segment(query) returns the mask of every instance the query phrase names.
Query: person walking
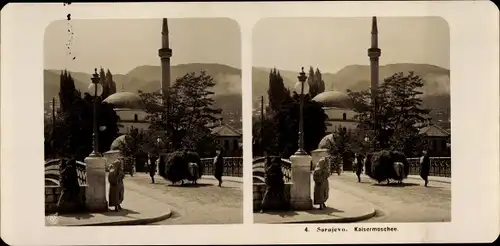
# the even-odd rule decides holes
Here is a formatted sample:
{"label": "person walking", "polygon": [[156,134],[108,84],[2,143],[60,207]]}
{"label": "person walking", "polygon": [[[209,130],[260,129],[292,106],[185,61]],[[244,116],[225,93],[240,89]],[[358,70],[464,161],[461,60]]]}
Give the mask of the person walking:
{"label": "person walking", "polygon": [[124,199],[124,187],[123,180],[125,176],[123,165],[123,159],[119,158],[112,163],[109,168],[109,172],[108,179],[110,185],[109,192],[109,206],[114,206],[116,211],[122,210],[121,205]]}
{"label": "person walking", "polygon": [[329,199],[329,184],[328,179],[330,175],[325,158],[324,157],[319,160],[313,173],[313,179],[315,183],[314,186],[314,204],[318,204],[320,209],[326,208],[325,202]]}
{"label": "person walking", "polygon": [[62,208],[62,202],[74,202],[80,209],[83,205],[78,198],[79,197],[80,187],[78,182],[78,178],[76,166],[76,158],[72,158],[67,161],[63,159],[61,163],[60,170],[61,175],[60,176],[60,181],[62,189],[61,193],[58,200],[57,205],[58,212],[60,212]]}
{"label": "person walking", "polygon": [[363,159],[364,159],[362,155],[356,153],[355,156],[355,160],[354,160],[356,167],[356,175],[358,179],[358,182],[361,182],[361,175],[363,171]]}
{"label": "person walking", "polygon": [[426,150],[422,151],[423,155],[420,159],[420,175],[422,179],[423,179],[425,183],[424,186],[427,187],[428,183],[428,178],[430,170],[430,159]]}
{"label": "person walking", "polygon": [[286,210],[287,208],[284,196],[284,176],[281,165],[281,159],[278,157],[272,158],[266,155],[265,168],[265,178],[266,188],[261,204],[261,208],[260,212],[276,210]]}
{"label": "person walking", "polygon": [[148,155],[148,164],[149,174],[151,178],[151,181],[154,185],[155,181],[154,176],[155,176],[157,168],[156,162],[153,157],[152,155]]}
{"label": "person walking", "polygon": [[214,176],[218,181],[219,182],[218,186],[221,187],[223,181],[222,180],[223,170],[224,166],[224,162],[223,157],[222,150],[217,150],[216,152],[217,154],[214,160]]}

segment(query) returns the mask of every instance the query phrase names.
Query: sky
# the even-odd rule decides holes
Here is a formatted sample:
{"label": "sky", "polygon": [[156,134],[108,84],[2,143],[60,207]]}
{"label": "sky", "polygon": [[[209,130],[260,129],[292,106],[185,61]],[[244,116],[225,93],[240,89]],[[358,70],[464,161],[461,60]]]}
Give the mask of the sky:
{"label": "sky", "polygon": [[[290,18],[262,19],[253,28],[253,67],[274,67],[286,70],[299,71],[302,66],[306,68],[310,66],[318,67],[322,72],[336,72],[348,65],[369,65],[367,51],[371,43],[371,35],[372,17],[361,17],[357,18]],[[398,63],[425,63],[439,66],[448,69],[450,65],[450,43],[448,23],[439,17],[378,17],[377,20],[379,36],[378,41],[382,54],[379,61],[380,65]]]}
{"label": "sky", "polygon": [[[158,55],[158,50],[161,45],[161,39],[162,19],[136,19],[114,20],[110,19],[92,20],[81,20],[75,19],[70,21],[64,20],[53,22],[46,28],[44,43],[44,69],[66,69],[73,71],[92,73],[96,67],[108,68],[115,74],[124,74],[138,66],[145,65],[160,65],[160,59]],[[219,18],[201,19],[186,19],[168,19],[169,28],[170,48],[174,51],[171,60],[171,65],[191,63],[218,63],[240,68],[241,60],[241,36],[239,26],[234,20]],[[73,56],[68,55],[67,44],[71,36],[68,32],[69,24],[74,34],[73,41],[70,47]]]}

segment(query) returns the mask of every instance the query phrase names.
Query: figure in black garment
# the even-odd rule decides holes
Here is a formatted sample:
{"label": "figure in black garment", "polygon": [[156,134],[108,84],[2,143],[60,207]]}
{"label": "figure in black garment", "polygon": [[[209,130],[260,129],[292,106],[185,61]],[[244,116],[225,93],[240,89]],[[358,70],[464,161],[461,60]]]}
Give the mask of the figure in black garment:
{"label": "figure in black garment", "polygon": [[149,172],[151,179],[152,183],[155,183],[154,177],[156,173],[157,167],[155,158],[151,155],[149,157],[148,155]]}
{"label": "figure in black garment", "polygon": [[284,183],[283,174],[281,166],[281,159],[278,157],[271,158],[267,154],[265,164],[265,177],[266,189],[263,198],[261,202],[261,213],[265,211],[272,211],[285,210],[288,208],[284,197]]}
{"label": "figure in black garment", "polygon": [[423,156],[420,159],[420,175],[421,177],[425,182],[424,186],[427,187],[428,183],[428,178],[430,170],[430,159],[428,155],[428,152],[424,150],[423,152]]}
{"label": "figure in black garment", "polygon": [[78,176],[76,166],[76,158],[72,158],[68,160],[62,160],[61,167],[61,178],[60,182],[61,182],[62,191],[57,204],[58,211],[61,212],[61,206],[63,202],[67,202],[74,203],[81,209],[83,205],[78,200],[80,188],[78,181]]}
{"label": "figure in black garment", "polygon": [[363,171],[364,162],[363,164],[364,157],[361,155],[356,153],[355,155],[356,173],[358,180],[358,182],[361,182],[361,175]]}
{"label": "figure in black garment", "polygon": [[218,181],[219,182],[218,186],[221,187],[223,181],[222,180],[223,171],[224,163],[223,155],[222,150],[217,150],[216,152],[217,154],[214,161],[214,176]]}

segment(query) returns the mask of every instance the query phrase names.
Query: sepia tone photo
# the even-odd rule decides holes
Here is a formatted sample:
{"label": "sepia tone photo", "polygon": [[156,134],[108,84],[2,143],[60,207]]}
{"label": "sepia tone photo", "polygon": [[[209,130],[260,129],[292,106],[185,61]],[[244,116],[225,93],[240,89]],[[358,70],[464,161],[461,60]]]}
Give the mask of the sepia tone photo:
{"label": "sepia tone photo", "polygon": [[361,222],[451,222],[451,151],[450,80],[450,38],[448,23],[440,17],[373,17],[358,18],[273,18],[260,20],[253,29],[253,68],[252,72],[253,90],[253,147],[253,201],[254,223],[336,223]]}
{"label": "sepia tone photo", "polygon": [[230,224],[243,223],[243,198],[242,191],[243,163],[242,158],[241,41],[238,23],[230,19],[220,18],[202,19],[73,19],[69,13],[66,20],[54,21],[46,28],[44,44],[44,74],[45,130],[44,135],[45,157],[45,217],[47,226],[127,225]]}

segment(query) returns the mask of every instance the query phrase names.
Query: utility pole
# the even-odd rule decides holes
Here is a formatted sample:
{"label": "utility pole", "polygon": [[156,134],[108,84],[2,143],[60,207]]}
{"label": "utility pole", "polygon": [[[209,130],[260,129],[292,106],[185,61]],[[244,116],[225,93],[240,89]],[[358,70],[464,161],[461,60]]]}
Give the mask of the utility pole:
{"label": "utility pole", "polygon": [[53,126],[52,133],[51,141],[52,153],[54,154],[54,158],[56,157],[55,152],[55,148],[54,150],[55,144],[55,138],[54,140],[55,134],[56,125],[55,127],[56,121],[55,112],[55,96],[52,101],[52,128]]}
{"label": "utility pole", "polygon": [[55,115],[55,96],[52,101],[52,117],[53,129],[55,129],[55,118],[56,120]]}
{"label": "utility pole", "polygon": [[263,133],[264,127],[264,96],[261,96],[261,122],[260,127],[261,127],[260,131],[261,145],[261,154],[263,157],[264,153],[264,137]]}

